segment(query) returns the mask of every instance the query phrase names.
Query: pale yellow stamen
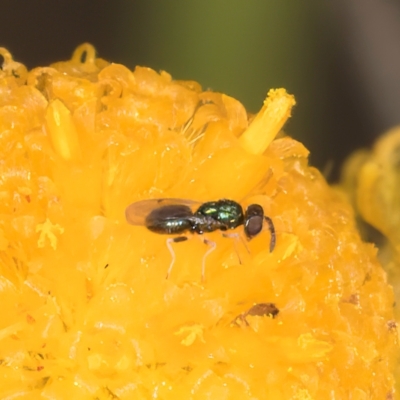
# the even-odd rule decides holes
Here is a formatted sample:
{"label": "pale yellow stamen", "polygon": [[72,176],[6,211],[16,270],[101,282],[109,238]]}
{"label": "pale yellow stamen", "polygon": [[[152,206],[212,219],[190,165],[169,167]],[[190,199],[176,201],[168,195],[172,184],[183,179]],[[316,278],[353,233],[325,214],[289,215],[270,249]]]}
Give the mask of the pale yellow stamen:
{"label": "pale yellow stamen", "polygon": [[262,154],[280,131],[287,120],[291,115],[291,109],[296,104],[294,96],[287,93],[285,89],[271,89],[268,93],[267,97],[264,101],[263,107],[247,129],[241,136],[239,140],[245,150],[252,154]]}
{"label": "pale yellow stamen", "polygon": [[181,344],[185,346],[189,346],[193,344],[197,337],[201,342],[205,343],[204,337],[203,336],[204,326],[200,324],[196,324],[189,326],[185,326],[181,328],[176,332],[175,331],[175,335],[182,335],[187,334],[187,335],[181,342]]}
{"label": "pale yellow stamen", "polygon": [[307,351],[313,358],[320,359],[326,356],[330,352],[332,351],[333,347],[329,342],[323,341],[315,339],[313,335],[309,333],[307,333],[299,336],[297,341],[298,345],[302,350]]}
{"label": "pale yellow stamen", "polygon": [[81,151],[79,143],[77,131],[70,112],[64,104],[60,100],[56,99],[50,103],[46,111],[46,129],[50,136],[54,150],[65,160],[78,160],[81,156]]}
{"label": "pale yellow stamen", "polygon": [[57,248],[57,244],[58,240],[57,235],[64,233],[64,228],[57,224],[53,224],[49,219],[45,219],[47,220],[42,224],[38,224],[36,228],[36,232],[40,232],[38,243],[38,248],[44,248],[46,241],[46,237],[49,241],[51,246],[54,250]]}

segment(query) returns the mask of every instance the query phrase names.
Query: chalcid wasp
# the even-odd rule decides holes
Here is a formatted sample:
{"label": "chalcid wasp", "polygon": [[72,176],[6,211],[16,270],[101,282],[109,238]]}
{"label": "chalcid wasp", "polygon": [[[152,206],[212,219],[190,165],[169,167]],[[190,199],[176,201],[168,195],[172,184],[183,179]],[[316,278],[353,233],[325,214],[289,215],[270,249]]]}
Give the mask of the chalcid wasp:
{"label": "chalcid wasp", "polygon": [[[196,234],[200,235],[218,230],[225,232],[243,225],[245,236],[249,240],[258,235],[263,230],[264,220],[267,224],[271,235],[269,246],[270,253],[274,250],[276,239],[274,224],[270,218],[264,215],[264,210],[259,204],[250,204],[245,211],[239,203],[226,199],[201,203],[189,200],[169,198],[153,199],[144,200],[133,203],[126,208],[126,219],[129,224],[134,225],[144,226],[149,230],[158,234],[173,235],[181,235],[173,238],[168,238],[166,242],[172,258],[166,278],[170,276],[175,260],[175,254],[171,244],[184,241],[189,238],[184,233]],[[216,247],[216,243],[203,238],[204,243],[210,247],[203,257],[202,266],[202,282],[205,277],[205,259]],[[238,233],[224,233],[225,237],[239,237]]]}

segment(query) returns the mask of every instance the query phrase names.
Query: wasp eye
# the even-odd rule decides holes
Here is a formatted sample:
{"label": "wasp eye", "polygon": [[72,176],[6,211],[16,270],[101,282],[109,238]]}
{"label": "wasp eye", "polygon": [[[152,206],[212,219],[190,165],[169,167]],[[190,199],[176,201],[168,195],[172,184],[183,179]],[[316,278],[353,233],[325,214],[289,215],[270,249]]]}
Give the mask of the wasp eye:
{"label": "wasp eye", "polygon": [[263,209],[260,205],[256,204],[251,204],[247,209],[245,215],[244,231],[248,239],[252,238],[260,233],[263,227],[264,213]]}
{"label": "wasp eye", "polygon": [[263,225],[263,218],[258,216],[253,216],[246,221],[245,228],[245,232],[246,236],[250,239],[255,236],[259,234],[261,232]]}

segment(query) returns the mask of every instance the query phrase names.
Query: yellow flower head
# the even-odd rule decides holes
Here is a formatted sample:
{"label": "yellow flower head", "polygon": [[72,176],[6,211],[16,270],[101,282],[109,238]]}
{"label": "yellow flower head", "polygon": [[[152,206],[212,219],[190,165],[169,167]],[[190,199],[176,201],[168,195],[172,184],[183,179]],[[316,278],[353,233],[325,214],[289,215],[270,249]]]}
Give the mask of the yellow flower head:
{"label": "yellow flower head", "polygon": [[[15,62],[5,49],[0,50],[4,63],[0,76],[0,200],[0,397],[6,399],[230,399],[390,399],[393,393],[393,366],[397,344],[397,330],[393,318],[393,293],[376,258],[376,248],[362,242],[356,230],[350,206],[331,190],[317,170],[308,166],[308,151],[298,142],[279,133],[295,101],[282,89],[270,91],[261,112],[251,117],[237,100],[222,94],[202,90],[197,82],[172,80],[169,74],[141,67],[134,70],[96,58],[91,45],[81,45],[69,61],[27,71],[23,65]],[[229,232],[187,233],[188,241],[166,243],[171,236],[152,232],[143,224],[130,225],[125,218],[125,209],[132,203],[161,197],[203,202],[230,199],[245,208],[258,203],[275,228],[276,246],[270,246],[272,229],[264,229],[248,241],[242,223]],[[165,279],[173,257],[173,268]]]}

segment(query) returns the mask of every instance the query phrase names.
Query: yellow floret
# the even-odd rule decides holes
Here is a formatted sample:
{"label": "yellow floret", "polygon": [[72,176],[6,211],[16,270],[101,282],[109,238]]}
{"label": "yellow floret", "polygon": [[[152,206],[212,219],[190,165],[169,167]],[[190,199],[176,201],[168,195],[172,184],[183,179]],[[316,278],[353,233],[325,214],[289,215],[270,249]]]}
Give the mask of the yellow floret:
{"label": "yellow floret", "polygon": [[[378,261],[375,246],[362,242],[354,224],[352,208],[325,181],[317,170],[308,166],[308,151],[302,144],[279,133],[296,101],[284,89],[271,90],[259,114],[249,117],[241,103],[227,95],[202,90],[197,82],[173,80],[170,75],[139,66],[134,70],[96,58],[94,48],[86,44],[76,50],[71,60],[28,71],[4,49],[0,51],[5,63],[0,74],[0,300],[2,307],[0,322],[0,398],[7,399],[216,399],[220,400],[291,399],[394,399],[393,371],[399,342],[393,315],[393,292]],[[130,226],[125,218],[125,209],[136,201],[156,198],[178,198],[202,202],[227,198],[246,206],[259,203],[276,227],[276,247],[270,252],[271,233],[267,228],[250,241],[223,237],[219,231],[204,235],[187,235],[191,240],[172,244],[176,260],[168,280],[165,276],[172,259],[165,240],[170,236],[152,233],[143,226]],[[201,281],[201,270],[208,247],[202,242],[203,237],[217,245],[205,260],[205,280]],[[232,232],[243,237],[243,225]]]}

